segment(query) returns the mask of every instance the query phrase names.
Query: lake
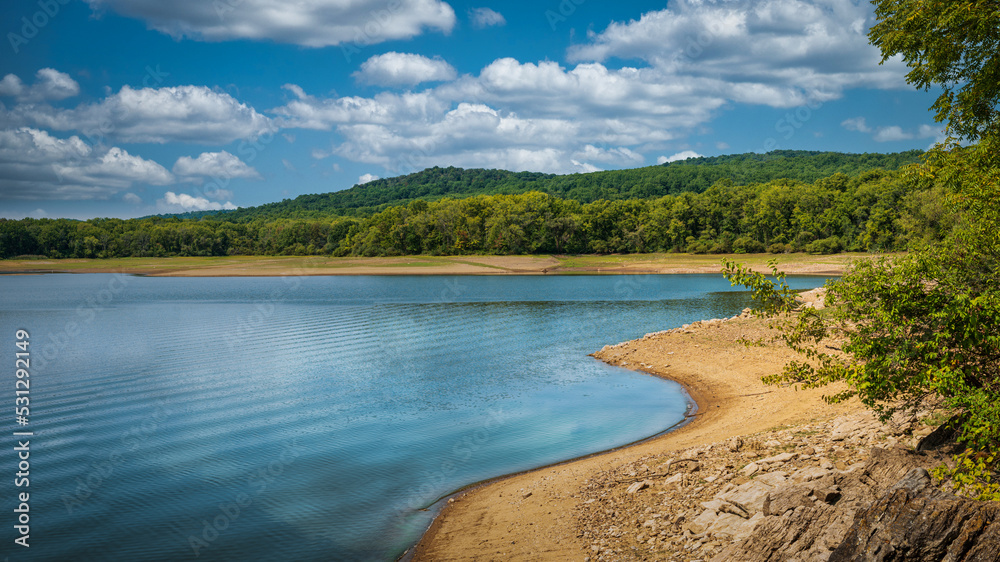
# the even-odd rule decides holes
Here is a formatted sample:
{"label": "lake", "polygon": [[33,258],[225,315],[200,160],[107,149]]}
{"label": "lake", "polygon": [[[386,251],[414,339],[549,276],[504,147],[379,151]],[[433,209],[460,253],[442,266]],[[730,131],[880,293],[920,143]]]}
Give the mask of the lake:
{"label": "lake", "polygon": [[[447,495],[471,483],[616,447],[660,433],[683,420],[689,401],[678,384],[604,364],[586,355],[605,346],[700,319],[731,316],[750,304],[747,293],[734,289],[719,275],[583,276],[418,276],[187,278],[55,274],[35,276],[0,276],[0,340],[9,372],[6,399],[13,407],[16,330],[30,334],[30,417],[19,427],[8,409],[8,452],[0,457],[8,536],[17,492],[30,491],[30,551],[12,551],[10,538],[2,549],[16,560],[393,560],[418,541]],[[17,432],[30,431],[30,487],[16,489],[15,484]],[[788,280],[793,289],[822,285],[822,277],[795,277]]]}

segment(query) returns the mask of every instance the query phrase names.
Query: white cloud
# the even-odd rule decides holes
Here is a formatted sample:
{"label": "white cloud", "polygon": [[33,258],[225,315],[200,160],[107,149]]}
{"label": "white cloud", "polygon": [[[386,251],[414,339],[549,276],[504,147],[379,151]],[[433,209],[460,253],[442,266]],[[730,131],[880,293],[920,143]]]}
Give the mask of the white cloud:
{"label": "white cloud", "polygon": [[357,184],[360,185],[368,183],[372,181],[380,179],[380,177],[369,173],[365,173],[358,178]]}
{"label": "white cloud", "polygon": [[137,195],[133,193],[125,193],[123,196],[123,200],[131,204],[138,205],[142,203],[142,199]]}
{"label": "white cloud", "polygon": [[86,0],[95,11],[109,9],[126,16],[144,20],[149,27],[178,38],[183,37],[207,41],[222,41],[238,39],[264,40],[313,47],[349,44],[357,46],[370,45],[390,40],[409,39],[429,29],[449,33],[455,25],[456,16],[450,5],[440,0],[394,0],[388,4],[383,0],[300,0],[292,3],[279,0],[221,0],[210,2],[199,0]]}
{"label": "white cloud", "polygon": [[888,142],[913,139],[913,135],[910,133],[904,132],[900,126],[890,126],[886,127],[880,127],[872,138],[878,142]]}
{"label": "white cloud", "polygon": [[0,95],[14,97],[20,102],[36,102],[44,100],[62,100],[79,94],[79,84],[68,75],[51,68],[44,68],[37,71],[36,76],[36,82],[30,87],[24,85],[20,78],[13,74],[6,74],[0,82]]}
{"label": "white cloud", "polygon": [[210,199],[219,201],[224,200],[231,200],[235,194],[230,190],[219,188],[217,189],[210,189],[203,192],[204,196]]}
{"label": "white cloud", "polygon": [[225,204],[211,201],[203,197],[192,196],[184,193],[178,194],[168,190],[163,198],[157,200],[156,204],[157,210],[161,213],[181,213],[195,211],[220,210],[229,210],[238,208],[228,200]]}
{"label": "white cloud", "polygon": [[297,170],[295,166],[287,159],[282,158],[284,159],[281,160],[283,166],[288,170],[292,172],[296,172]]}
{"label": "white cloud", "polygon": [[716,148],[719,150],[727,150],[731,147],[730,146],[729,144],[725,142],[720,141],[715,143]]}
{"label": "white cloud", "polygon": [[62,199],[67,200],[104,199],[135,184],[167,185],[174,182],[174,177],[158,163],[135,156],[118,147],[91,146],[76,136],[63,139],[51,136],[48,132],[26,127],[21,129],[0,131],[0,199]]}
{"label": "white cloud", "polygon": [[416,54],[390,52],[383,54],[372,56],[361,65],[361,69],[353,74],[355,78],[364,83],[385,86],[413,86],[422,82],[454,80],[457,75],[456,70],[446,62],[438,57],[433,59]]}
{"label": "white cloud", "polygon": [[857,117],[844,120],[841,124],[841,126],[850,131],[855,131],[865,133],[871,132],[871,128],[868,126],[864,117]]}
{"label": "white cloud", "polygon": [[668,157],[666,156],[660,156],[657,160],[657,164],[661,164],[684,160],[692,158],[701,158],[703,155],[691,150],[684,150]]}
{"label": "white cloud", "polygon": [[569,60],[602,62],[611,58],[641,60],[698,88],[733,101],[782,107],[798,106],[808,101],[825,101],[839,97],[845,89],[857,87],[904,88],[905,66],[896,57],[879,66],[880,50],[869,45],[866,34],[874,18],[869,3],[840,0],[732,0],[728,1],[676,0],[667,9],[645,13],[639,20],[612,23],[602,32],[588,32],[588,42],[569,49]]}
{"label": "white cloud", "polygon": [[489,8],[482,7],[469,10],[469,16],[473,26],[479,29],[492,26],[503,26],[507,23],[503,15]]}
{"label": "white cloud", "polygon": [[[587,41],[568,50],[569,67],[553,61],[522,62],[512,58],[498,58],[475,74],[463,75],[418,92],[383,91],[372,96],[314,97],[292,83],[284,87],[295,97],[273,111],[280,126],[336,131],[340,139],[313,157],[335,155],[353,161],[382,166],[393,174],[431,165],[482,166],[561,173],[635,164],[646,154],[658,154],[681,137],[699,129],[732,104],[817,108],[817,104],[837,98],[850,88],[905,88],[905,65],[894,59],[879,66],[880,52],[868,44],[866,32],[873,19],[871,5],[848,0],[676,0],[668,9],[644,13],[639,20],[611,24],[602,31],[588,33]],[[381,80],[386,84],[412,84],[430,73],[423,71],[414,77]]]}
{"label": "white cloud", "polygon": [[178,159],[171,170],[185,181],[191,181],[197,183],[202,183],[204,177],[218,178],[228,180],[234,178],[263,179],[261,175],[252,167],[242,161],[237,157],[226,151],[219,152],[205,152],[194,158],[183,156]]}
{"label": "white cloud", "polygon": [[27,123],[49,129],[78,131],[97,140],[109,137],[128,142],[164,143],[174,141],[204,144],[220,144],[239,139],[251,139],[274,130],[271,120],[245,104],[239,102],[228,94],[205,87],[192,85],[157,89],[151,88],[133,89],[128,86],[97,103],[81,105],[73,109],[57,109],[47,105],[20,105],[13,108],[6,116],[9,121]]}

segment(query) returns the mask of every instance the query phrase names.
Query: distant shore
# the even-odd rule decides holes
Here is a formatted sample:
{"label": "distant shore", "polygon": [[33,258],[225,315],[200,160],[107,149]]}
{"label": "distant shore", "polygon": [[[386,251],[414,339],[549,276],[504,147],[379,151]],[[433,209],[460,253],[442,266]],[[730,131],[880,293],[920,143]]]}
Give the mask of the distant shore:
{"label": "distant shore", "polygon": [[780,269],[789,274],[812,275],[840,275],[851,260],[870,256],[858,253],[829,255],[785,254],[700,255],[658,253],[654,254],[560,256],[556,255],[502,256],[421,256],[387,257],[258,256],[149,258],[0,260],[0,274],[85,273],[118,273],[153,276],[202,277],[361,275],[562,275],[585,274],[652,274],[719,273],[721,260],[728,257],[762,272],[768,271],[767,262],[772,259],[777,260]]}
{"label": "distant shore", "polygon": [[684,328],[606,347],[593,355],[610,364],[638,370],[680,382],[699,406],[694,420],[679,429],[637,445],[591,457],[506,478],[461,494],[439,515],[416,548],[413,560],[582,559],[593,555],[574,515],[581,510],[586,484],[598,474],[637,462],[648,456],[713,443],[737,436],[827,419],[861,408],[857,402],[829,406],[821,400],[821,395],[836,392],[837,388],[797,390],[790,387],[764,387],[759,377],[777,372],[794,354],[778,342],[762,347],[747,347],[736,340],[754,340],[772,333],[766,320],[742,317],[723,321],[698,322]]}

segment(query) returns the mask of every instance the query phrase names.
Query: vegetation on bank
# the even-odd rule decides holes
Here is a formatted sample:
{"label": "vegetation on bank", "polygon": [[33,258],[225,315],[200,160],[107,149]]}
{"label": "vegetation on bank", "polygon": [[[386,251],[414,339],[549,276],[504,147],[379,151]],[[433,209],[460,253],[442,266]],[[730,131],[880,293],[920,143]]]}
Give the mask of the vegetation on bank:
{"label": "vegetation on bank", "polygon": [[[934,474],[951,481],[957,491],[977,499],[1000,500],[1000,284],[1000,47],[1000,12],[993,3],[950,0],[875,0],[878,22],[868,35],[886,59],[900,54],[912,70],[906,79],[921,88],[937,83],[945,90],[933,106],[954,137],[930,152],[922,164],[907,173],[929,183],[928,193],[939,193],[952,226],[942,240],[925,240],[905,255],[889,259],[859,261],[838,281],[828,284],[828,311],[805,310],[785,331],[785,340],[807,360],[789,363],[781,375],[766,378],[764,382],[819,387],[835,381],[846,381],[850,390],[827,398],[834,402],[854,396],[886,417],[899,409],[915,406],[928,397],[940,398],[954,415],[948,423],[965,449],[954,457],[954,467],[941,466]],[[786,289],[729,262],[724,272],[734,282],[751,287],[769,312],[788,311],[791,306]],[[837,350],[828,348],[829,337],[845,342]]]}
{"label": "vegetation on bank", "polygon": [[330,216],[367,216],[394,206],[404,206],[416,199],[431,202],[445,198],[460,199],[478,195],[493,195],[538,192],[583,203],[632,199],[650,199],[687,192],[701,193],[719,181],[730,181],[739,186],[785,179],[809,183],[840,173],[851,177],[872,169],[895,170],[919,160],[921,152],[915,150],[890,154],[850,154],[831,152],[777,150],[764,154],[751,153],[695,158],[649,167],[578,174],[560,175],[490,169],[431,168],[408,175],[376,180],[338,192],[305,195],[265,205],[234,210],[181,214],[177,218],[198,218],[210,216],[231,222],[247,222],[255,219],[298,218],[324,218]]}
{"label": "vegetation on bank", "polygon": [[408,255],[631,253],[663,252],[712,253],[808,252],[822,254],[846,251],[897,251],[919,242],[941,239],[952,226],[934,183],[905,172],[875,169],[852,176],[839,173],[809,183],[786,179],[744,185],[721,179],[703,192],[686,191],[654,198],[603,199],[588,203],[539,192],[447,198],[429,202],[419,199],[364,216],[331,215],[308,219],[261,217],[241,222],[229,221],[226,216],[189,219],[162,217],[87,220],[49,219],[0,220],[0,258],[34,255],[56,258],[88,258],[253,255],[395,256]]}

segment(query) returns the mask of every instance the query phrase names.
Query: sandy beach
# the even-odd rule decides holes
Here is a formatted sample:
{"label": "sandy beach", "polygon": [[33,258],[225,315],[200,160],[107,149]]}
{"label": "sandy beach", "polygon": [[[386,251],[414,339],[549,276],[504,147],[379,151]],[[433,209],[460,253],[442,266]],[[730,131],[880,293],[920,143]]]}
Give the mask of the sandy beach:
{"label": "sandy beach", "polygon": [[594,357],[609,363],[681,382],[699,407],[692,421],[680,429],[630,447],[503,479],[466,492],[447,505],[416,548],[414,560],[583,560],[591,554],[576,517],[587,481],[595,475],[615,469],[647,456],[718,442],[733,437],[832,418],[861,408],[856,401],[833,406],[823,403],[820,395],[836,392],[837,388],[805,390],[763,386],[759,377],[777,372],[793,354],[781,344],[750,348],[736,340],[757,338],[773,334],[765,320],[742,317],[725,321],[695,323],[686,329],[661,333],[599,350]]}

